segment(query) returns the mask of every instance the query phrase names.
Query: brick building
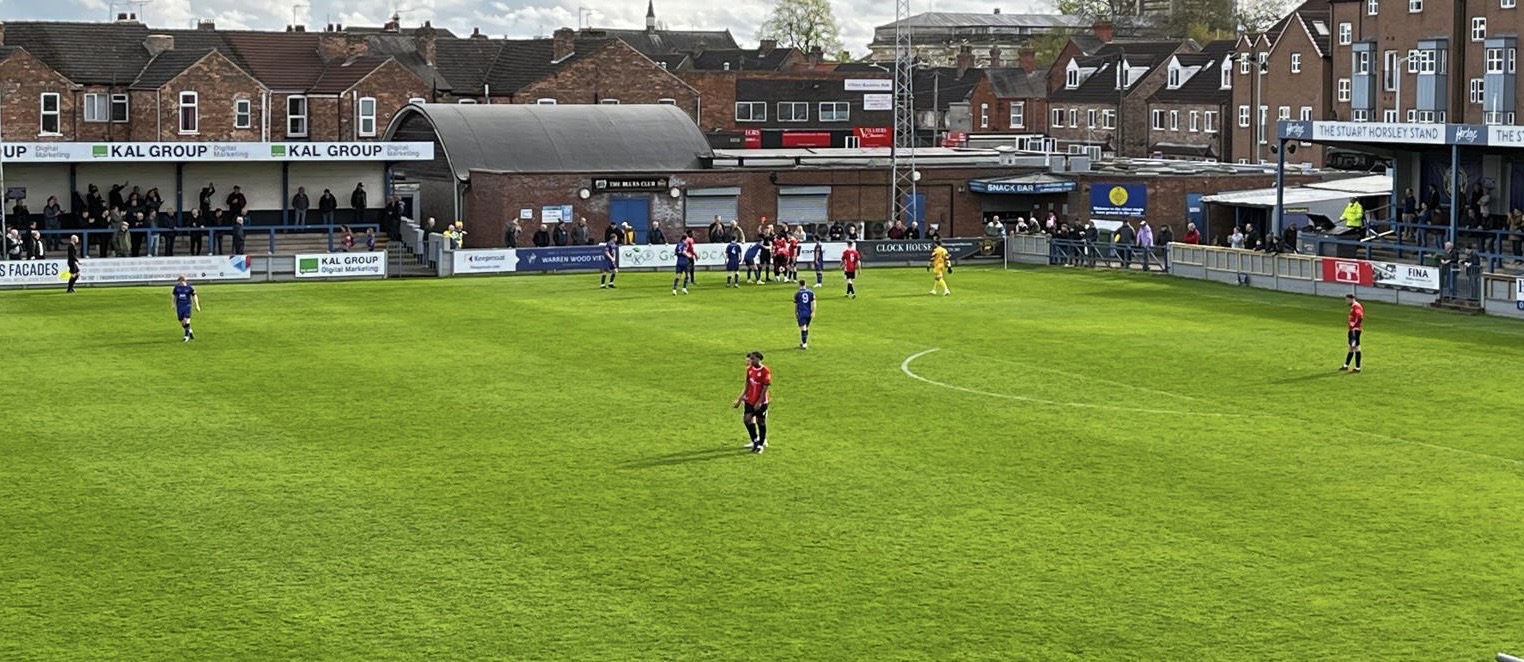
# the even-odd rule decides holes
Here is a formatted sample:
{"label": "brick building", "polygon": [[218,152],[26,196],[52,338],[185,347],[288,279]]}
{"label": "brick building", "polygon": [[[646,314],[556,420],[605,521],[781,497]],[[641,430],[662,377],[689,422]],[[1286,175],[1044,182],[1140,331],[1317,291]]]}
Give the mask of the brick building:
{"label": "brick building", "polygon": [[[1270,148],[1277,121],[1282,119],[1309,120],[1329,119],[1333,116],[1332,99],[1334,62],[1330,57],[1331,34],[1327,2],[1310,0],[1299,7],[1265,33],[1239,36],[1235,47],[1232,78],[1231,158],[1238,163],[1258,163],[1277,160]],[[1287,159],[1293,162],[1305,162],[1320,166],[1324,165],[1324,148],[1304,142]]]}
{"label": "brick building", "polygon": [[1035,60],[1035,52],[1029,48],[1019,50],[1016,67],[1005,66],[996,53],[992,58],[993,66],[984,70],[983,75],[970,94],[969,101],[972,132],[1044,134],[1048,129],[1048,69],[1038,69]]}
{"label": "brick building", "polygon": [[1195,53],[1199,48],[1193,41],[1109,42],[1094,51],[1093,55],[1072,56],[1081,49],[1066,49],[1054,66],[1054,70],[1063,72],[1063,82],[1049,93],[1049,134],[1058,141],[1060,149],[1070,146],[1100,147],[1102,151],[1127,156],[1147,156],[1149,152],[1149,99],[1167,83],[1167,65],[1175,55]]}
{"label": "brick building", "polygon": [[1232,99],[1232,72],[1234,40],[1222,40],[1209,43],[1198,53],[1172,55],[1166,66],[1166,83],[1149,99],[1149,151],[1167,158],[1223,160],[1230,157],[1229,132],[1224,129],[1224,120],[1229,118]]}

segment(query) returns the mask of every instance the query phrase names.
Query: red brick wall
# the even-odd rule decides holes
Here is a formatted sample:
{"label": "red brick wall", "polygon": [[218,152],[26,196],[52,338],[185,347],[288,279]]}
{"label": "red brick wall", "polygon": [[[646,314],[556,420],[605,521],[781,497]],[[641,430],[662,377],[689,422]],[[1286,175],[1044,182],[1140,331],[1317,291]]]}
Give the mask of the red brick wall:
{"label": "red brick wall", "polygon": [[[1329,60],[1318,55],[1317,49],[1300,26],[1293,23],[1271,49],[1267,41],[1240,40],[1240,50],[1251,52],[1251,60],[1256,49],[1269,52],[1268,69],[1261,82],[1256,82],[1258,66],[1252,61],[1247,75],[1237,61],[1233,64],[1232,85],[1232,102],[1228,110],[1228,126],[1231,130],[1231,160],[1253,163],[1260,161],[1274,162],[1278,157],[1269,150],[1275,140],[1279,106],[1289,106],[1291,119],[1300,119],[1302,107],[1310,107],[1313,120],[1331,119],[1334,95],[1332,67]],[[1310,162],[1319,167],[1324,165],[1323,147],[1304,143],[1291,158],[1292,163]],[[1268,106],[1266,125],[1267,144],[1259,144],[1256,134],[1258,118],[1256,102]],[[1248,106],[1250,110],[1249,127],[1239,127],[1240,106]],[[1291,74],[1291,57],[1295,52],[1301,55],[1301,73]],[[1340,119],[1348,120],[1349,116],[1346,102]],[[1332,42],[1337,43],[1336,24],[1330,24],[1330,29],[1336,31]],[[1346,69],[1350,55],[1346,46],[1344,53]],[[1400,0],[1387,0],[1392,4]]]}
{"label": "red brick wall", "polygon": [[614,41],[592,53],[585,55],[546,78],[526,86],[513,95],[512,103],[534,103],[541,98],[552,98],[563,104],[592,104],[604,99],[617,99],[622,103],[655,104],[661,99],[674,99],[677,106],[692,116],[698,110],[698,91],[621,41]]}
{"label": "red brick wall", "polygon": [[[133,94],[132,139],[150,141],[257,141],[261,140],[260,99],[264,88],[259,82],[219,53],[214,52],[168,82],[155,92],[138,92]],[[182,91],[198,93],[199,129],[195,134],[179,134],[179,95]],[[251,98],[253,114],[251,125],[248,129],[234,129],[233,101],[238,98]],[[283,134],[279,125],[271,127],[271,140],[279,140]]]}
{"label": "red brick wall", "polygon": [[736,101],[736,90],[737,72],[686,71],[676,74],[697,91],[702,101],[700,116],[696,120],[701,130],[708,132],[737,130],[734,118],[734,105]]}
{"label": "red brick wall", "polygon": [[[1208,195],[1230,191],[1267,188],[1275,186],[1275,176],[1271,174],[1239,175],[1206,175],[1171,177],[1120,177],[1114,174],[1091,173],[1076,176],[1078,183],[1077,190],[1070,194],[1070,217],[1080,222],[1090,220],[1089,207],[1091,187],[1097,184],[1118,183],[1147,183],[1148,193],[1145,218],[1156,231],[1163,225],[1169,225],[1177,239],[1183,237],[1187,218],[1186,193],[1197,193]],[[1285,181],[1288,186],[1298,185],[1320,181],[1318,176],[1287,174]]]}
{"label": "red brick wall", "polygon": [[[1168,142],[1179,144],[1209,146],[1218,159],[1225,160],[1230,157],[1224,140],[1223,115],[1227,108],[1217,104],[1153,103],[1148,106],[1149,127],[1148,140],[1150,147],[1160,142]],[[1215,132],[1205,132],[1205,116],[1207,112],[1217,113],[1214,125]],[[1163,129],[1155,129],[1152,125],[1152,115],[1155,110],[1163,112]],[[1178,130],[1170,130],[1169,114],[1173,111],[1178,115]],[[1193,132],[1191,125],[1191,115],[1196,112],[1196,128]],[[1203,72],[1196,75],[1219,75],[1215,69],[1210,72]],[[1229,117],[1230,122],[1236,119]]]}
{"label": "red brick wall", "polygon": [[[0,63],[0,112],[4,112],[3,131],[0,140],[31,142],[39,141],[75,141],[74,111],[76,100],[71,89],[72,83],[41,61],[24,51],[17,51]],[[58,93],[60,97],[60,135],[40,135],[41,97],[42,93]]]}
{"label": "red brick wall", "polygon": [[[970,107],[974,113],[975,131],[1026,133],[1045,133],[1048,129],[1048,105],[1046,99],[1008,99],[996,97],[987,77],[981,79],[970,93]],[[1010,123],[1010,112],[1013,104],[1024,103],[1023,126],[1013,127]],[[989,104],[990,112],[990,126],[986,129],[977,126],[978,110],[982,104]]]}

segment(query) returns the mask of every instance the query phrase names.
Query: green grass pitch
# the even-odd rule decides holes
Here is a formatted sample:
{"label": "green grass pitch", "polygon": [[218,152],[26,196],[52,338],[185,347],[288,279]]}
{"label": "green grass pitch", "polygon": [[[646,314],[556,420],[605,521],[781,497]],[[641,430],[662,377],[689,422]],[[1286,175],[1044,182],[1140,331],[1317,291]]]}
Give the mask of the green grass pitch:
{"label": "green grass pitch", "polygon": [[[693,295],[672,297],[669,274],[623,274],[615,291],[598,291],[596,275],[269,285],[199,284],[198,340],[182,344],[167,287],[0,292],[6,402],[0,452],[0,659],[1022,660],[1477,660],[1524,648],[1524,452],[1519,431],[1524,325],[1369,303],[1364,374],[1343,374],[1344,302],[1143,275],[965,267],[951,275],[952,297],[931,297],[923,269],[866,269],[857,301],[843,300],[839,271],[828,277],[808,351],[799,351],[788,284],[723,289],[723,273],[705,272]],[[769,452],[749,455],[734,401],[750,349],[762,349],[776,377]]]}

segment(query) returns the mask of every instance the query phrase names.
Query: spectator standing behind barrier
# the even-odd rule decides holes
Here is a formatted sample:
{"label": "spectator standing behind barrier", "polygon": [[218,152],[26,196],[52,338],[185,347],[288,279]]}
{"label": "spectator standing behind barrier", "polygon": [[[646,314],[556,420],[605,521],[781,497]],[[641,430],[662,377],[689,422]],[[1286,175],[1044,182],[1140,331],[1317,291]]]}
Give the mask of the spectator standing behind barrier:
{"label": "spectator standing behind barrier", "polygon": [[920,239],[920,231],[918,222],[912,220],[906,228],[904,235],[904,240],[916,240]]}
{"label": "spectator standing behind barrier", "polygon": [[[1402,202],[1401,213],[1401,221],[1405,223],[1414,223],[1417,217],[1418,209],[1418,203],[1412,187],[1406,188]],[[1417,233],[1411,228],[1405,228],[1401,235],[1413,238]]]}
{"label": "spectator standing behind barrier", "polygon": [[[369,228],[366,232],[366,250],[370,252],[375,252],[377,244],[377,235],[374,228]],[[464,234],[462,231],[462,237]]]}
{"label": "spectator standing behind barrier", "polygon": [[171,257],[175,255],[175,247],[180,230],[173,215],[167,214],[160,214],[161,226],[163,229],[163,236],[164,255]]}
{"label": "spectator standing behind barrier", "polygon": [[192,209],[185,221],[187,232],[190,253],[193,257],[203,255],[205,232],[205,220],[200,209]]}
{"label": "spectator standing behind barrier", "polygon": [[[353,249],[355,241],[353,233],[350,227],[346,225],[341,228],[340,250],[344,252],[349,252]],[[452,224],[451,228],[454,229]]]}
{"label": "spectator standing behind barrier", "polygon": [[242,217],[247,206],[247,198],[241,191],[240,187],[235,185],[231,193],[227,196],[225,201],[228,214],[235,219]]}
{"label": "spectator standing behind barrier", "polygon": [[352,224],[358,225],[364,223],[364,217],[367,206],[367,193],[363,186],[363,182],[358,182],[351,195],[352,219]]}
{"label": "spectator standing behind barrier", "polygon": [[132,257],[140,257],[145,237],[146,222],[142,212],[136,212],[129,215],[131,232],[130,237],[130,253]]}
{"label": "spectator standing behind barrier", "polygon": [[43,208],[44,224],[44,229],[50,232],[46,240],[49,249],[56,249],[61,242],[57,233],[61,228],[61,217],[63,210],[55,196],[49,196]]}
{"label": "spectator standing behind barrier", "polygon": [[[901,221],[896,220],[888,231],[886,236],[891,240],[903,240],[905,233],[905,229]],[[833,241],[837,241],[836,240],[833,235]]]}
{"label": "spectator standing behind barrier", "polygon": [[1351,198],[1348,204],[1341,215],[1341,219],[1347,228],[1349,228],[1357,233],[1357,237],[1363,237],[1364,215],[1364,211],[1363,207],[1357,198]]}
{"label": "spectator standing behind barrier", "polygon": [[239,216],[235,218],[232,233],[232,255],[245,255],[246,236],[245,231],[245,217]]}
{"label": "spectator standing behind barrier", "polygon": [[28,258],[35,260],[45,259],[46,255],[46,251],[40,230],[31,230],[26,241]]}
{"label": "spectator standing behind barrier", "polygon": [[1172,229],[1170,225],[1166,224],[1161,224],[1156,236],[1155,242],[1157,246],[1167,249],[1168,245],[1174,241]]}
{"label": "spectator standing behind barrier", "polygon": [[291,204],[293,211],[293,222],[295,225],[302,226],[306,225],[307,219],[307,213],[310,206],[310,199],[304,188],[299,186],[296,194],[292,197]]}
{"label": "spectator standing behind barrier", "polygon": [[125,183],[121,184],[113,184],[108,192],[107,197],[110,206],[122,209],[126,209],[126,200],[123,192],[126,187]]}
{"label": "spectator standing behind barrier", "polygon": [[1440,256],[1440,271],[1443,296],[1447,298],[1454,298],[1456,290],[1456,279],[1460,257],[1452,241],[1446,241],[1443,246],[1443,251]]}
{"label": "spectator standing behind barrier", "polygon": [[210,242],[215,250],[212,254],[223,254],[223,244],[226,233],[221,231],[228,223],[221,208],[213,209],[212,215],[207,222],[209,235],[215,234],[214,240]]}
{"label": "spectator standing behind barrier", "polygon": [[[548,229],[542,222],[532,237],[533,246],[542,248],[550,246],[550,235]],[[617,229],[611,227],[608,231],[617,235]]]}
{"label": "spectator standing behind barrier", "polygon": [[157,212],[161,212],[163,205],[163,199],[157,187],[151,187],[144,196],[144,205],[148,211]]}
{"label": "spectator standing behind barrier", "polygon": [[1509,214],[1508,227],[1510,231],[1511,251],[1514,258],[1514,264],[1524,263],[1524,212],[1515,207]]}
{"label": "spectator standing behind barrier", "polygon": [[[830,226],[828,230],[828,236],[830,241],[835,242],[843,241],[845,237],[845,229],[843,225],[840,221],[835,221]],[[895,225],[899,225],[897,221]],[[892,229],[891,232],[891,239],[892,235]]]}
{"label": "spectator standing behind barrier", "polygon": [[85,198],[86,210],[91,217],[98,219],[104,219],[108,206],[105,199],[101,194],[98,187],[94,184],[90,184]]}
{"label": "spectator standing behind barrier", "polygon": [[201,212],[203,219],[209,219],[213,208],[213,198],[216,192],[214,184],[209,182],[198,194],[198,206]]}
{"label": "spectator standing behind barrier", "polygon": [[319,209],[322,225],[332,226],[335,222],[335,214],[337,207],[337,201],[330,189],[325,188],[319,200]]}
{"label": "spectator standing behind barrier", "polygon": [[504,243],[506,248],[517,248],[519,244],[522,229],[519,220],[511,220],[505,225],[504,238]]}
{"label": "spectator standing behind barrier", "polygon": [[1479,299],[1479,282],[1482,270],[1482,260],[1474,244],[1468,244],[1464,258],[1464,262],[1468,283],[1468,299]]}
{"label": "spectator standing behind barrier", "polygon": [[560,247],[568,246],[569,241],[569,235],[564,226],[564,223],[557,223],[552,231],[552,241],[555,246]]}
{"label": "spectator standing behind barrier", "polygon": [[5,258],[9,260],[19,260],[23,258],[24,254],[23,243],[18,229],[13,227],[6,231],[4,242]]}
{"label": "spectator standing behind barrier", "polygon": [[1145,271],[1149,270],[1149,259],[1152,254],[1154,243],[1154,236],[1153,231],[1149,224],[1145,221],[1141,221],[1137,233],[1137,243],[1142,254],[1142,266]]}
{"label": "spectator standing behind barrier", "polygon": [[147,235],[146,239],[147,245],[146,255],[150,257],[155,257],[158,255],[160,222],[160,218],[157,211],[149,209],[145,224],[147,231]]}
{"label": "spectator standing behind barrier", "polygon": [[1232,233],[1229,237],[1229,247],[1237,249],[1243,249],[1245,246],[1245,241],[1246,237],[1241,228],[1237,226],[1235,226]]}
{"label": "spectator standing behind barrier", "polygon": [[1288,222],[1282,234],[1282,250],[1288,252],[1297,253],[1297,237],[1298,229],[1294,222]]}
{"label": "spectator standing behind barrier", "polygon": [[721,215],[716,215],[707,230],[708,243],[723,243],[723,223]]}
{"label": "spectator standing behind barrier", "polygon": [[448,225],[442,235],[446,243],[445,245],[448,249],[453,250],[459,248],[458,236],[456,230],[456,225],[452,223]]}
{"label": "spectator standing behind barrier", "polygon": [[403,207],[401,197],[394,194],[387,202],[384,209],[384,218],[385,230],[391,238],[396,239],[400,238],[401,225],[401,221],[403,214]]}
{"label": "spectator standing behind barrier", "polygon": [[622,237],[621,243],[624,245],[635,245],[636,234],[628,222],[621,223]]}
{"label": "spectator standing behind barrier", "polygon": [[648,232],[648,245],[663,245],[667,243],[663,232],[660,227],[659,222],[652,222],[650,230]]}
{"label": "spectator standing behind barrier", "polygon": [[129,225],[125,220],[117,224],[117,229],[111,240],[111,244],[112,254],[116,257],[127,257],[129,249],[130,239],[130,234]]}
{"label": "spectator standing behind barrier", "polygon": [[572,230],[571,243],[578,246],[591,245],[590,229],[587,226],[587,219],[580,216],[573,226]]}
{"label": "spectator standing behind barrier", "polygon": [[1244,228],[1244,248],[1251,250],[1261,250],[1263,243],[1261,237],[1254,227],[1252,223],[1245,223]]}

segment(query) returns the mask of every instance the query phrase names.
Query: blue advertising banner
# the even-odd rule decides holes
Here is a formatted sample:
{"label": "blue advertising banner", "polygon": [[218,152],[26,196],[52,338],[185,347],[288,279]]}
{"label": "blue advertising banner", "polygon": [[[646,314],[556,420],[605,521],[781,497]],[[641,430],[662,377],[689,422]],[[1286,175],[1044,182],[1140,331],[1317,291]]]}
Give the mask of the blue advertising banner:
{"label": "blue advertising banner", "polygon": [[[1451,204],[1453,196],[1452,188],[1455,183],[1451,176],[1451,161],[1448,155],[1427,155],[1422,158],[1420,178],[1421,192],[1414,192],[1420,201],[1427,202],[1431,185],[1441,193],[1445,205]],[[1469,191],[1473,183],[1480,182],[1482,177],[1482,162],[1479,155],[1464,155],[1460,163],[1461,167],[1459,187],[1462,192]]]}
{"label": "blue advertising banner", "polygon": [[1147,189],[1145,184],[1139,183],[1123,184],[1096,182],[1091,184],[1091,215],[1105,217],[1140,217],[1145,215],[1147,204]]}
{"label": "blue advertising banner", "polygon": [[516,249],[516,271],[592,270],[601,268],[604,261],[604,248],[600,244],[591,246],[573,246],[549,248]]}
{"label": "blue advertising banner", "polygon": [[1188,221],[1196,224],[1198,228],[1205,227],[1205,218],[1203,200],[1202,202],[1203,194],[1199,193],[1186,193],[1186,199],[1187,217]]}

